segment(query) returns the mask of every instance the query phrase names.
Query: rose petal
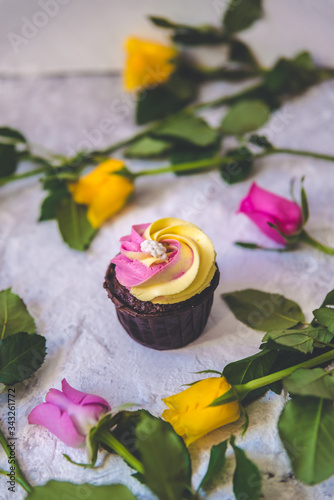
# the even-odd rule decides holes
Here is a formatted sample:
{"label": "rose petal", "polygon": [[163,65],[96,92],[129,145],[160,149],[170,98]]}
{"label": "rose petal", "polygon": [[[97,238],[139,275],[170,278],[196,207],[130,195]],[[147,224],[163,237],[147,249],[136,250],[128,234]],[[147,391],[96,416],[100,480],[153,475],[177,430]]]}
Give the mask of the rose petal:
{"label": "rose petal", "polygon": [[268,225],[269,222],[277,226],[281,232],[288,236],[292,235],[298,232],[302,224],[302,212],[300,206],[293,202],[261,188],[255,183],[253,183],[247,196],[242,200],[238,211],[248,216],[259,228],[263,232],[270,238],[279,243],[285,245],[287,241]]}
{"label": "rose petal", "polygon": [[106,412],[111,410],[109,403],[103,398],[97,395],[89,394],[79,391],[70,386],[66,380],[67,379],[62,379],[62,389],[65,396],[70,399],[73,403],[81,405],[81,406],[86,405],[95,405],[93,404],[101,405]]}
{"label": "rose petal", "polygon": [[66,412],[62,413],[60,409],[56,406],[48,403],[44,403],[39,405],[32,410],[28,417],[29,424],[35,424],[43,426],[68,446],[76,448],[82,447],[85,443],[85,437],[78,433],[71,419]]}
{"label": "rose petal", "polygon": [[247,215],[250,220],[267,236],[278,243],[286,246],[286,240],[273,228],[268,225],[268,222],[277,226],[279,230],[282,230],[279,221],[267,214],[262,212],[254,212],[248,213]]}
{"label": "rose petal", "polygon": [[130,195],[134,190],[133,182],[129,179],[121,175],[108,175],[91,201],[88,208],[87,217],[93,227],[97,228],[101,226],[103,222],[119,211],[126,203]]}
{"label": "rose petal", "polygon": [[240,417],[240,406],[237,401],[216,407],[209,407],[210,403],[215,399],[228,391],[231,386],[224,377],[211,377],[197,383],[185,390],[177,394],[164,399],[163,400],[169,409],[165,410],[162,415],[165,420],[171,424],[176,432],[183,437],[187,446],[191,443],[214,429],[235,421]]}

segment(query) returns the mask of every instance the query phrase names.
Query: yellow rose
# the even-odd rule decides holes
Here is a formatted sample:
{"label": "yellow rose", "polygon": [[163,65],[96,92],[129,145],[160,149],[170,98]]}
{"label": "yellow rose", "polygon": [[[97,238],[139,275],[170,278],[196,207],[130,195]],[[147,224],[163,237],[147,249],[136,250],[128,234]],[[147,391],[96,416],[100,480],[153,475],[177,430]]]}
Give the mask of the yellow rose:
{"label": "yellow rose", "polygon": [[126,90],[130,91],[148,87],[167,81],[175,69],[175,63],[172,61],[178,56],[178,51],[173,47],[145,40],[134,38],[128,38],[125,45],[127,57],[124,73],[124,85]]}
{"label": "yellow rose", "polygon": [[224,377],[211,377],[203,380],[191,386],[187,389],[175,395],[163,399],[164,403],[170,408],[163,412],[162,417],[172,425],[177,434],[183,437],[184,441],[188,445],[204,435],[217,428],[235,421],[239,419],[240,415],[240,405],[238,401],[215,407],[208,407],[214,400],[228,391],[232,387]]}
{"label": "yellow rose", "polygon": [[78,182],[69,184],[68,187],[76,203],[81,204],[88,205],[87,217],[89,221],[94,228],[100,227],[104,221],[119,211],[126,203],[130,195],[134,189],[134,185],[131,179],[122,175],[116,175],[118,171],[125,167],[122,161],[114,159],[108,159],[99,165],[89,173],[81,177]]}

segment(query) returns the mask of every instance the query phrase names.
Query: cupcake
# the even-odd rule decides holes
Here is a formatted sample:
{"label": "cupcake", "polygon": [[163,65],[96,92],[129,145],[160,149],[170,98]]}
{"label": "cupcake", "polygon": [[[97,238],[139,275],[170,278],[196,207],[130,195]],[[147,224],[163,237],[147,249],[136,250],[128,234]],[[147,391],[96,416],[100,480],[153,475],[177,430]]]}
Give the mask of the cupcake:
{"label": "cupcake", "polygon": [[120,253],[113,258],[107,270],[104,285],[109,297],[115,305],[119,321],[130,336],[142,345],[159,350],[176,349],[186,345],[198,338],[204,329],[212,306],[214,291],[219,283],[219,271],[215,261],[216,255],[212,242],[203,231],[193,224],[176,218],[164,218],[151,223],[132,226],[131,234],[120,239]]}

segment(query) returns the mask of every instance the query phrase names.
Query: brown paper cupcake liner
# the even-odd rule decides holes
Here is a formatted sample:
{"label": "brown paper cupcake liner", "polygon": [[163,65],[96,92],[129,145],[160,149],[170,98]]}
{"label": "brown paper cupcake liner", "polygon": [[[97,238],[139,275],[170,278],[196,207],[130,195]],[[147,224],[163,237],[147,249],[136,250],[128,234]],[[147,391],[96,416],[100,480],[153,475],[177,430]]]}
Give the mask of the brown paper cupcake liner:
{"label": "brown paper cupcake liner", "polygon": [[107,291],[109,297],[115,305],[118,318],[123,327],[130,336],[139,343],[147,347],[159,350],[164,350],[175,349],[183,347],[197,339],[203,331],[206,325],[212,306],[214,292],[218,285],[220,275],[218,267],[210,284],[203,292],[181,303],[164,306],[165,310],[156,312],[146,313],[136,311],[128,305],[118,296],[115,287],[115,281],[119,284],[115,276],[114,264],[110,264],[105,277],[104,287]]}

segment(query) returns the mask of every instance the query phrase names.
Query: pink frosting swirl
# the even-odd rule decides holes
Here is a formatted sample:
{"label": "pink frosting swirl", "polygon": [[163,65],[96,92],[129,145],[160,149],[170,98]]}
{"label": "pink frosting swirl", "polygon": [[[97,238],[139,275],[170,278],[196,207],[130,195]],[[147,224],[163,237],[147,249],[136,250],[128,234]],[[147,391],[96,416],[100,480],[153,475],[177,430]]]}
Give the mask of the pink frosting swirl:
{"label": "pink frosting swirl", "polygon": [[164,239],[160,241],[165,247],[167,251],[167,261],[162,262],[158,259],[149,266],[145,265],[142,261],[147,259],[151,260],[149,255],[141,250],[141,243],[145,241],[143,235],[145,231],[150,225],[150,223],[132,226],[131,234],[123,237],[120,240],[121,245],[120,250],[122,252],[110,261],[115,264],[116,278],[124,287],[129,288],[143,284],[155,276],[164,279],[164,274],[168,271],[168,275],[165,279],[176,279],[186,272],[191,266],[193,259],[189,252],[188,258],[183,260],[180,267],[180,259],[184,257],[179,240]]}

